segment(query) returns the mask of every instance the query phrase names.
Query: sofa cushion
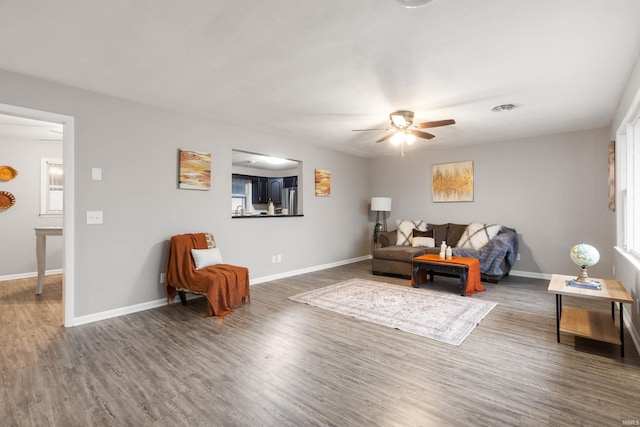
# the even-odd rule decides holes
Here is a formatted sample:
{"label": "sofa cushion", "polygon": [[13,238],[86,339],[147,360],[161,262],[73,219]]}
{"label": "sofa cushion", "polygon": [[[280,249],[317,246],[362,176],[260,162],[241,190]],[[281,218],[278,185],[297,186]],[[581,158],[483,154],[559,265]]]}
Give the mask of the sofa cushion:
{"label": "sofa cushion", "polygon": [[448,226],[447,235],[446,239],[449,246],[457,247],[460,240],[468,225],[466,224],[459,224],[449,223]]}
{"label": "sofa cushion", "polygon": [[[434,234],[435,244],[439,247],[443,241],[447,241],[447,234],[448,224],[432,224],[428,223],[427,226],[427,230],[433,230]],[[450,245],[449,241],[446,243]]]}
{"label": "sofa cushion", "polygon": [[412,243],[413,229],[417,229],[422,231],[426,231],[427,227],[425,222],[420,220],[410,221],[412,220],[402,220],[399,224],[397,231],[397,238],[396,245],[405,246],[410,246]]}
{"label": "sofa cushion", "polygon": [[407,262],[411,262],[413,258],[422,255],[426,253],[426,248],[421,247],[403,246],[396,246],[398,245],[384,248],[380,248],[374,249],[373,254],[373,258],[387,260]]}
{"label": "sofa cushion", "polygon": [[496,224],[488,224],[475,223],[468,225],[459,242],[458,243],[458,247],[465,248],[469,248],[481,251],[487,243],[497,235],[501,228],[501,226]]}
{"label": "sofa cushion", "polygon": [[383,247],[392,246],[396,245],[397,235],[397,230],[393,230],[391,231],[383,231],[379,232],[378,237],[379,242],[382,248]]}

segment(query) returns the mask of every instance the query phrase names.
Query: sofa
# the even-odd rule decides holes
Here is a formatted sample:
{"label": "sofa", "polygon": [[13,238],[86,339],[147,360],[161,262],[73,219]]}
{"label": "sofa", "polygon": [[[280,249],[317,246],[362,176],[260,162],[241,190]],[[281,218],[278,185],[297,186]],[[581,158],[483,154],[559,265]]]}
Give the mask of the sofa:
{"label": "sofa", "polygon": [[379,232],[375,237],[377,244],[373,251],[372,262],[372,273],[378,275],[394,275],[410,278],[412,274],[412,258],[429,253],[438,254],[443,241],[452,248],[452,255],[479,259],[481,271],[481,280],[491,283],[495,283],[508,274],[517,259],[518,251],[518,238],[516,230],[496,224],[456,224],[452,223],[440,224],[433,224],[422,221],[405,221],[400,221],[396,230]]}

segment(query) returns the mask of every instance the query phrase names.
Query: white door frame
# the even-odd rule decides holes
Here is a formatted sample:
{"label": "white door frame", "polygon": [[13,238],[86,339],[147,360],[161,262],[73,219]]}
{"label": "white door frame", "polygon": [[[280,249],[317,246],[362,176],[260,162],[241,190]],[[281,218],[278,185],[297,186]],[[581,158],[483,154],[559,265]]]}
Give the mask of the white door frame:
{"label": "white door frame", "polygon": [[0,114],[8,115],[63,124],[63,146],[64,180],[63,233],[63,271],[62,312],[63,324],[66,327],[74,326],[74,278],[74,262],[75,258],[74,237],[75,231],[74,226],[75,222],[74,199],[75,192],[74,185],[74,118],[70,116],[4,104],[0,104]]}

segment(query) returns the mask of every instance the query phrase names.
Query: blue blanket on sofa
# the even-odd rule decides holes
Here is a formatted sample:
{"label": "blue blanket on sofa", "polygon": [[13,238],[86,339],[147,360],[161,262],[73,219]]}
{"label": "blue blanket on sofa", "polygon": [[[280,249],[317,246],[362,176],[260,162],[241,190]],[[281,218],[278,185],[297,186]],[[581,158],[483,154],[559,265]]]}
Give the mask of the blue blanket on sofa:
{"label": "blue blanket on sofa", "polygon": [[517,233],[515,229],[508,228],[503,226],[498,234],[480,251],[468,248],[452,248],[453,255],[456,256],[475,258],[479,259],[481,272],[486,275],[501,276],[508,272],[502,271],[501,264],[504,258],[508,262],[509,268],[514,265],[519,250]]}

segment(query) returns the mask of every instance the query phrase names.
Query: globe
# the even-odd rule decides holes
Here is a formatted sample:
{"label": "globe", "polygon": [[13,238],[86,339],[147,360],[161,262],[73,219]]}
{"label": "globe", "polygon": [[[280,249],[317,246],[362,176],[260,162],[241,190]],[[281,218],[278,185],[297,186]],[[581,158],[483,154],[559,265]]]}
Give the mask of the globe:
{"label": "globe", "polygon": [[600,256],[598,250],[594,247],[587,244],[582,243],[572,247],[570,252],[570,256],[573,262],[578,265],[582,267],[587,267],[595,265],[599,260]]}
{"label": "globe", "polygon": [[576,280],[583,281],[587,281],[588,277],[586,268],[595,265],[599,260],[600,256],[598,250],[594,247],[585,243],[581,243],[572,247],[570,251],[570,257],[574,263],[581,267],[581,271],[580,274]]}

